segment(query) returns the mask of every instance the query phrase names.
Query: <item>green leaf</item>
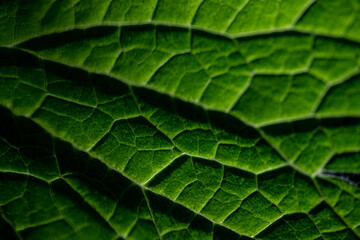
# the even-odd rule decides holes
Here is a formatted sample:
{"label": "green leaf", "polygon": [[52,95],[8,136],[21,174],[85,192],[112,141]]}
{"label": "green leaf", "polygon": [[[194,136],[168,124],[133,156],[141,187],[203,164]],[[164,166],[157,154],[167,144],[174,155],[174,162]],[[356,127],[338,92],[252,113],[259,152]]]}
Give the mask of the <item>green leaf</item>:
{"label": "green leaf", "polygon": [[0,197],[0,230],[9,239],[360,239],[360,190],[356,179],[360,174],[359,156],[360,140],[360,89],[359,66],[360,45],[359,2],[354,0],[284,0],[280,1],[232,0],[175,1],[167,0],[132,1],[120,0],[85,0],[81,1],[20,0],[0,2]]}

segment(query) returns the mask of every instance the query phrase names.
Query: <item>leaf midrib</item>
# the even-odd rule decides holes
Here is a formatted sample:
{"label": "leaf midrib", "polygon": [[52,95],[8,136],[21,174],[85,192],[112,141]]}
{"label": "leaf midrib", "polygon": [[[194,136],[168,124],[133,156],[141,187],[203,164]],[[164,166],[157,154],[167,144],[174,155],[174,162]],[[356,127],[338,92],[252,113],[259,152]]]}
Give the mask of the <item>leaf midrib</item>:
{"label": "leaf midrib", "polygon": [[77,25],[65,28],[55,31],[45,31],[39,34],[34,35],[30,37],[19,41],[15,41],[10,44],[2,45],[4,47],[14,47],[18,45],[22,44],[30,40],[54,34],[59,34],[74,30],[86,30],[90,28],[99,27],[120,27],[143,26],[150,25],[156,27],[173,27],[183,29],[190,31],[196,31],[212,35],[229,39],[237,39],[257,37],[264,37],[269,36],[274,34],[291,33],[305,34],[319,37],[323,37],[336,39],[354,43],[359,45],[360,39],[352,38],[343,34],[333,34],[314,31],[298,27],[295,25],[287,27],[283,27],[277,28],[270,30],[262,30],[232,34],[223,31],[219,31],[208,28],[195,25],[188,24],[174,23],[162,21],[150,20],[145,21],[131,22],[105,22],[85,24],[81,25]]}

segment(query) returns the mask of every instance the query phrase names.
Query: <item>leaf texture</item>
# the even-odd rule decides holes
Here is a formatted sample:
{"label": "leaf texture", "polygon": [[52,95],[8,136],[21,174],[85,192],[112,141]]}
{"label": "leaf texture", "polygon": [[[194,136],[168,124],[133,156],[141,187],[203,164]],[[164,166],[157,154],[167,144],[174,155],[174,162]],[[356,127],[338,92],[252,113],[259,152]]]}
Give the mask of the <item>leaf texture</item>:
{"label": "leaf texture", "polygon": [[283,1],[231,0],[134,1],[116,0],[51,1],[47,0],[23,1],[19,0],[0,3],[0,177],[0,226],[9,238],[19,239],[360,239],[359,149],[360,145],[360,94],[359,61],[360,47],[359,2],[354,0]]}

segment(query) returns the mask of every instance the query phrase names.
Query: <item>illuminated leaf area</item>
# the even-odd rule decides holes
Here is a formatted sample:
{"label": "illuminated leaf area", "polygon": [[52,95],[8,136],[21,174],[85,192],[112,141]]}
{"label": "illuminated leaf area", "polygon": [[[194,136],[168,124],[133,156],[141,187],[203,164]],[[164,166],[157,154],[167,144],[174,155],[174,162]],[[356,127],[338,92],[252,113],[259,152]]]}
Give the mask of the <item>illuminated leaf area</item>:
{"label": "illuminated leaf area", "polygon": [[2,0],[0,7],[0,239],[134,239],[177,239],[182,240],[285,239],[342,240],[360,239],[360,74],[360,2],[355,0],[62,0]]}

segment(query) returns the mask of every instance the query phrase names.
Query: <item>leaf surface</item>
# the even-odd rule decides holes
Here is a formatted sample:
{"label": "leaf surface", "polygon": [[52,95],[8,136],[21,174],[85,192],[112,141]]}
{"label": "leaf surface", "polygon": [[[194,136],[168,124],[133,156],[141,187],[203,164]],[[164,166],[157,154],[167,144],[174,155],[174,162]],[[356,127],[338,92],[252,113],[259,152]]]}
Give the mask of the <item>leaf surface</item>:
{"label": "leaf surface", "polygon": [[359,58],[360,48],[359,3],[355,1],[254,1],[225,1],[215,0],[193,1],[134,1],[112,0],[114,1],[5,1],[0,4],[0,101],[1,107],[0,152],[0,212],[0,227],[14,238],[29,239],[261,239],[358,239],[360,235],[359,149],[360,145],[360,99]]}

